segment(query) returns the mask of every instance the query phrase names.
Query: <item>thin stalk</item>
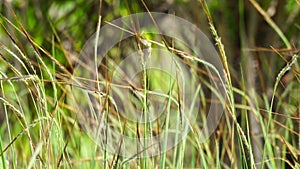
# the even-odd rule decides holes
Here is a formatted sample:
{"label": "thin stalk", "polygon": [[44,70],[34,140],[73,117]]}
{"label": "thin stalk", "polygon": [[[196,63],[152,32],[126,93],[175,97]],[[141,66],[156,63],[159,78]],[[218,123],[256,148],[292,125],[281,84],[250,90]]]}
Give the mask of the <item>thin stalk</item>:
{"label": "thin stalk", "polygon": [[[281,79],[286,72],[290,70],[291,66],[296,63],[299,53],[299,52],[295,54],[294,54],[291,60],[279,73],[277,77],[274,85],[272,98],[271,100],[270,107],[268,111],[268,118],[266,130],[266,135],[265,139],[268,139],[269,131],[270,126],[273,119],[272,118],[272,111],[274,103],[275,95],[276,91]],[[263,151],[263,153],[261,167],[262,169],[264,166],[264,159],[266,155],[266,147],[268,146],[264,146]],[[268,148],[271,149],[269,146],[271,146],[269,142],[267,141],[266,140],[265,144],[269,145]]]}

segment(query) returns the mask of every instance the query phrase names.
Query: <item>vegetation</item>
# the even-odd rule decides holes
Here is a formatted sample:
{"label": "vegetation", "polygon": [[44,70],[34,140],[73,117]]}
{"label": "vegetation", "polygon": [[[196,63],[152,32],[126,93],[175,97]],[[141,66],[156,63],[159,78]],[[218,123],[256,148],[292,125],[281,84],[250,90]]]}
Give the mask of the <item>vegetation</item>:
{"label": "vegetation", "polygon": [[[71,1],[5,0],[0,2],[0,36],[0,168],[168,168],[300,168],[300,69],[299,65],[300,45],[300,0],[266,0],[262,1],[250,0],[227,1],[223,0],[168,0],[164,1],[128,0],[83,0]],[[148,70],[146,56],[141,57],[142,72],[136,76],[141,86],[119,86],[122,90],[116,89],[117,97],[124,98],[123,90],[129,90],[130,100],[121,102],[110,95],[114,88],[114,68],[123,61],[129,52],[161,48],[171,53],[192,72],[194,81],[188,81],[186,85],[195,86],[195,97],[187,98],[192,101],[201,100],[196,121],[190,127],[190,131],[186,137],[167,151],[159,150],[159,155],[147,156],[146,150],[140,149],[137,154],[126,156],[126,152],[113,152],[105,151],[109,143],[97,144],[98,137],[89,137],[97,132],[99,121],[93,121],[101,116],[109,127],[138,140],[148,137],[153,138],[162,131],[171,131],[173,123],[178,126],[182,125],[180,107],[185,106],[178,101],[181,96],[179,80],[163,72]],[[191,22],[203,31],[217,50],[224,69],[219,75],[224,75],[225,82],[221,85],[227,93],[216,100],[211,99],[210,94],[219,92],[215,85],[210,84],[209,64],[195,58],[189,47],[171,37],[151,34],[139,34],[129,29],[135,35],[120,42],[109,51],[98,67],[88,63],[97,63],[97,60],[85,60],[85,64],[81,64],[78,59],[85,59],[85,53],[80,53],[91,35],[101,32],[101,27],[109,24],[115,19],[136,13],[149,11],[174,14]],[[136,109],[144,113],[143,117],[146,122],[150,111],[149,100],[156,89],[163,92],[155,101],[166,104],[161,114],[163,118],[150,123],[139,124],[121,117],[118,110],[129,110],[128,103],[134,104]],[[206,123],[205,119],[211,105],[216,102],[224,107],[224,112],[216,130],[206,141],[201,142],[199,134]],[[81,70],[97,70],[96,79],[83,79],[88,86],[81,86],[74,82],[74,74],[88,76]],[[87,113],[74,104],[73,99],[92,107]],[[100,139],[117,141],[114,135],[107,135]],[[73,93],[75,87],[80,88],[82,93]],[[167,145],[168,139],[164,140],[162,147]],[[78,65],[84,67],[77,70]],[[119,108],[114,105],[123,105]]]}

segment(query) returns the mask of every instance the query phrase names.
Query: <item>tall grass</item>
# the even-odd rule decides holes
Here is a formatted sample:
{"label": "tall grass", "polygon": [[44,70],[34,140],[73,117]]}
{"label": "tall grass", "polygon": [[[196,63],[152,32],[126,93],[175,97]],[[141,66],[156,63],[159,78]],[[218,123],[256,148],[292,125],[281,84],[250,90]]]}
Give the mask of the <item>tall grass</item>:
{"label": "tall grass", "polygon": [[[199,0],[196,6],[201,11],[200,18],[206,18],[207,32],[219,53],[225,72],[218,72],[219,76],[225,74],[226,99],[219,96],[216,88],[210,84],[207,67],[214,71],[214,66],[193,56],[189,48],[169,37],[149,35],[138,35],[132,30],[126,30],[136,35],[132,38],[122,41],[110,51],[102,65],[98,67],[97,47],[93,47],[95,66],[76,63],[87,69],[96,67],[96,79],[75,79],[83,82],[96,84],[95,88],[86,88],[75,83],[73,77],[75,63],[81,46],[85,40],[85,35],[80,35],[79,41],[73,40],[78,34],[79,27],[75,25],[73,31],[62,31],[62,27],[67,27],[81,16],[86,17],[92,14],[81,12],[89,9],[90,5],[100,4],[98,17],[91,18],[92,26],[85,26],[87,32],[101,32],[101,24],[120,15],[143,11],[155,10],[159,6],[154,2],[148,4],[135,2],[130,7],[122,2],[79,2],[78,11],[71,3],[66,6],[79,14],[66,13],[56,21],[51,17],[46,21],[30,18],[34,21],[23,20],[22,12],[12,4],[6,4],[5,8],[1,8],[0,75],[0,168],[161,168],[300,168],[300,128],[299,45],[299,26],[296,21],[299,17],[299,10],[291,10],[287,12],[292,24],[283,30],[282,25],[269,15],[267,9],[269,3],[265,2],[260,4],[253,0],[249,2],[239,1],[238,12],[240,17],[237,25],[231,25],[234,29],[227,32],[233,36],[238,36],[241,52],[236,58],[244,57],[237,66],[232,63],[232,53],[226,39],[223,38],[222,28],[218,21],[218,9],[231,19],[225,5],[232,5],[229,1],[223,6],[214,1]],[[194,103],[200,99],[199,113],[195,124],[189,126],[190,131],[184,139],[166,152],[169,137],[166,133],[173,130],[172,126],[181,127],[180,97],[179,80],[147,69],[147,56],[142,51],[146,49],[150,54],[155,46],[166,49],[187,66],[194,76],[194,84],[185,83],[186,87],[197,84],[196,92],[191,99]],[[145,122],[150,118],[149,101],[153,95],[164,99],[163,119],[150,123],[138,124],[125,119],[117,112],[116,106],[117,102],[110,94],[114,90],[121,99],[123,88],[131,91],[131,100],[125,103],[133,102],[142,113]],[[129,157],[125,152],[120,152],[122,145],[121,140],[115,153],[109,151],[109,144],[99,144],[97,138],[92,140],[89,134],[103,121],[124,135],[144,141],[137,149],[137,153]],[[140,53],[140,63],[143,70],[140,77],[141,87],[113,84],[112,80],[113,76],[112,69],[124,59],[124,52],[137,49]],[[265,29],[271,32],[270,37],[276,36],[279,40],[275,45],[271,42],[262,48],[258,47],[260,42],[249,44],[251,38],[255,41],[257,34],[248,32],[248,7],[264,24]],[[201,130],[207,123],[206,118],[209,107],[214,101],[224,105],[225,111],[216,131],[204,142],[200,141]],[[85,119],[72,99],[81,98],[83,103],[85,98],[94,98],[85,102],[94,110],[88,113],[97,120]],[[157,156],[147,156],[149,146],[156,142],[155,135],[165,132],[164,141],[158,148],[162,148]],[[44,29],[44,37],[28,26],[27,22],[40,22],[48,26],[36,26],[36,30]],[[285,3],[285,8],[292,9],[299,7],[299,1]],[[106,134],[107,140],[121,139],[112,134]],[[71,92],[75,87],[83,91],[79,96]],[[256,82],[249,84],[249,76],[253,72]],[[220,100],[213,100],[209,97],[214,92]],[[53,6],[45,4],[44,10],[50,10]],[[99,109],[95,108],[95,100],[101,105]],[[111,15],[108,8],[114,8],[115,12]],[[158,89],[166,93],[159,93],[150,89]],[[234,35],[236,26],[240,32]],[[254,133],[254,128],[259,128],[258,133]],[[254,61],[250,63],[246,60],[250,58]],[[96,39],[95,45],[102,39]],[[184,5],[188,5],[184,1],[180,2]],[[86,129],[90,125],[91,131]]]}

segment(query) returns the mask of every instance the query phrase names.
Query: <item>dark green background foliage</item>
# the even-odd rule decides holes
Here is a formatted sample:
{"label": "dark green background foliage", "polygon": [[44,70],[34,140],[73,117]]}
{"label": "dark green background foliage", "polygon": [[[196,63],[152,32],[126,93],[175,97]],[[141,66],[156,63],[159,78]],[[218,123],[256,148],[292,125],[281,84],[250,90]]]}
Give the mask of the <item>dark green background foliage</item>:
{"label": "dark green background foliage", "polygon": [[[108,0],[0,0],[0,91],[0,168],[23,168],[27,166],[38,168],[102,168],[106,167],[143,168],[200,168],[299,168],[300,152],[300,88],[299,84],[300,12],[300,0],[265,0],[257,2],[253,0],[209,0],[205,3],[201,0],[144,0]],[[75,65],[74,61],[85,43],[96,30],[100,13],[102,26],[115,19],[139,12],[147,12],[146,7],[151,11],[174,14],[187,20],[199,27],[209,38],[219,53],[224,66],[228,65],[229,70],[225,70],[228,76],[227,93],[230,98],[226,103],[226,112],[223,116],[216,132],[204,144],[198,144],[197,135],[202,123],[193,127],[186,140],[167,152],[154,157],[128,159],[107,153],[91,140],[84,131],[68,98],[71,89],[70,80]],[[127,50],[136,49],[136,41],[129,39],[109,52],[109,56],[117,62],[123,59],[122,53],[118,53],[118,49]],[[209,106],[208,87],[204,85],[199,93],[202,100],[200,112],[207,112],[205,105]],[[154,87],[162,82],[154,73],[149,76],[150,82]],[[160,36],[149,35],[146,37],[161,43]],[[192,68],[201,65],[182,59]],[[294,56],[298,58],[293,65],[289,65]],[[212,31],[216,28],[218,36]],[[171,37],[165,37],[171,43]],[[169,87],[162,86],[162,91]]]}

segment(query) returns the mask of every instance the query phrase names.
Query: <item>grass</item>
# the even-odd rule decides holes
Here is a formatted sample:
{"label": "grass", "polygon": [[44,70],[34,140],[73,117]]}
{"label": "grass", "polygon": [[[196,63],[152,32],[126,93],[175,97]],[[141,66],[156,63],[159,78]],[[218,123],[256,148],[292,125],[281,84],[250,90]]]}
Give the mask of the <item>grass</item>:
{"label": "grass", "polygon": [[[223,25],[218,17],[218,12],[224,12],[228,20],[234,21],[226,8],[232,4],[228,1],[224,6],[215,1],[209,2],[199,0],[195,6],[197,10],[201,9],[201,15],[207,26],[205,30],[218,51],[224,69],[222,73],[212,64],[196,57],[189,47],[173,38],[165,36],[149,34],[137,34],[137,26],[127,25],[122,28],[135,36],[120,42],[110,50],[99,66],[97,43],[104,43],[98,36],[102,31],[101,26],[120,16],[141,11],[146,12],[157,9],[159,5],[155,3],[135,2],[131,5],[114,2],[74,2],[80,10],[62,15],[57,21],[50,17],[43,21],[37,18],[38,14],[27,13],[23,16],[20,9],[27,8],[34,9],[35,5],[24,7],[20,4],[6,3],[5,8],[1,8],[0,75],[0,168],[177,168],[300,168],[300,139],[299,52],[299,26],[296,21],[300,16],[296,9],[300,5],[297,0],[284,4],[283,17],[287,15],[291,24],[283,29],[285,23],[279,16],[271,17],[267,10],[271,3],[251,0],[247,3],[241,0],[236,7],[240,22],[224,34]],[[223,106],[225,110],[216,130],[206,141],[202,140],[201,131],[210,121],[205,120],[210,107],[214,102]],[[172,54],[169,65],[176,76],[170,76],[163,72],[148,69],[148,55],[159,55],[157,48],[164,49]],[[121,64],[125,56],[133,51],[138,51],[137,65],[142,71],[126,86],[122,83],[131,77],[126,72],[114,72],[116,65]],[[182,112],[185,107],[194,108],[199,101],[198,116],[189,128],[189,133],[172,148],[168,147],[169,140],[175,142],[182,136],[176,130],[185,130],[185,122],[183,118],[193,112]],[[93,30],[96,34],[92,59],[83,63],[76,60],[84,43]],[[123,136],[134,138],[138,144],[133,155],[126,150],[122,141]],[[146,122],[141,124],[126,118],[119,112],[123,110],[130,112],[137,109],[142,115],[132,114],[137,118],[142,118]],[[163,105],[161,109],[161,117],[153,122],[149,122],[154,101]],[[240,52],[234,59],[227,39],[221,36],[234,38],[239,43],[235,49]],[[193,88],[189,104],[182,102],[182,86]],[[87,13],[90,6],[98,6],[99,15]],[[268,32],[265,39],[256,38],[261,32],[260,25]],[[225,89],[225,98],[217,87],[213,84],[218,84]],[[192,78],[181,76],[183,71],[191,72]],[[156,136],[160,134],[164,137],[158,146]],[[46,12],[52,8],[52,4],[43,4]],[[109,11],[110,7],[120,12],[112,15]],[[156,156],[148,156],[152,150],[159,151]],[[212,77],[212,84],[209,78],[210,72],[215,72],[216,77]],[[189,3],[176,1],[182,8]],[[39,21],[44,25],[28,26]],[[126,99],[125,91],[129,91],[130,99]],[[117,131],[124,136],[112,133],[106,131]],[[211,93],[216,95],[215,101],[210,97]],[[77,24],[73,24],[76,19],[81,17]],[[65,4],[56,2],[57,7]],[[70,31],[63,31],[63,28],[70,28]],[[129,72],[134,66],[126,68]],[[196,22],[196,18],[187,18]],[[188,13],[177,13],[183,16]],[[168,136],[167,132],[175,132]],[[237,66],[233,60],[238,60]],[[81,74],[83,78],[75,77]],[[79,12],[86,9],[86,13]],[[250,23],[256,31],[252,30]],[[134,109],[128,105],[133,104]]]}

